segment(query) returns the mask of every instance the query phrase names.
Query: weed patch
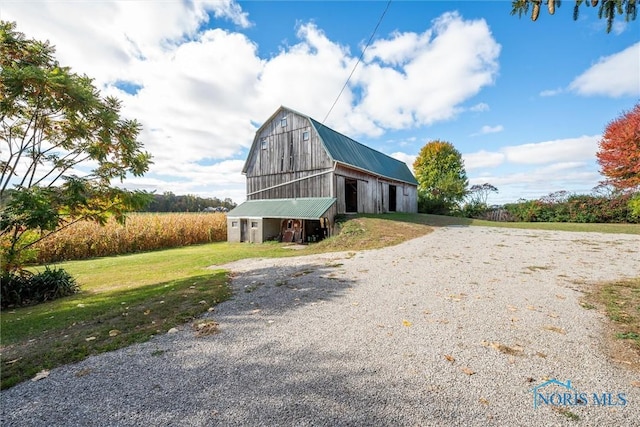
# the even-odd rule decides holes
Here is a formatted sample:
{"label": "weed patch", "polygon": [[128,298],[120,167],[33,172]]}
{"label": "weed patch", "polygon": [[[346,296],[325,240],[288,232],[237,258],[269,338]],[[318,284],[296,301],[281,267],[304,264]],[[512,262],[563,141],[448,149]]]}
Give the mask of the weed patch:
{"label": "weed patch", "polygon": [[640,355],[640,278],[598,284],[591,292],[586,295],[581,304],[584,307],[594,306],[602,309],[609,319],[608,332],[609,337],[610,353],[615,355],[616,359],[626,362],[640,370],[640,364],[636,363]]}

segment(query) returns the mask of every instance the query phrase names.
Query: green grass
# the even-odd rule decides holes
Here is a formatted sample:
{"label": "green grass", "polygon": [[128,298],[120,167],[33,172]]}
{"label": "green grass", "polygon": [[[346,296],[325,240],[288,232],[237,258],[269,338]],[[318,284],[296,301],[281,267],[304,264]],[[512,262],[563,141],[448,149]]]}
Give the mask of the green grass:
{"label": "green grass", "polygon": [[81,288],[80,294],[34,306],[4,310],[0,316],[1,348],[0,366],[3,389],[35,376],[36,372],[84,359],[88,356],[142,342],[173,327],[192,321],[217,303],[231,297],[226,272],[206,268],[246,258],[284,257],[324,252],[369,249],[397,243],[430,231],[429,227],[418,224],[408,224],[381,218],[355,218],[343,224],[346,232],[301,250],[292,250],[279,243],[268,243],[259,245],[218,243],[128,255],[70,262],[58,264],[76,278]]}
{"label": "green grass", "polygon": [[34,376],[38,371],[81,360],[91,355],[141,342],[200,316],[210,307],[230,296],[226,272],[206,269],[207,267],[249,257],[270,257],[296,255],[291,251],[274,244],[254,245],[216,243],[147,253],[70,262],[59,264],[76,278],[81,288],[80,294],[34,306],[4,310],[0,318],[1,344],[1,387],[6,388]]}
{"label": "green grass", "polygon": [[[639,278],[603,283],[596,286],[595,289],[588,293],[582,305],[601,307],[604,311],[610,320],[611,334],[616,340],[622,340],[630,345],[631,350],[630,361],[636,360],[640,354],[640,276]],[[621,360],[625,359],[625,354],[619,352],[616,357]]]}
{"label": "green grass", "polygon": [[[284,257],[336,251],[353,251],[379,248],[392,245],[429,233],[434,226],[472,226],[476,225],[578,231],[617,232],[640,234],[640,225],[593,224],[498,223],[445,216],[397,213],[382,215],[368,215],[352,217],[342,223],[342,233],[301,250],[286,249],[283,244],[269,243],[260,245],[219,243],[58,264],[74,276],[82,288],[80,294],[35,306],[3,310],[0,317],[0,365],[2,389],[33,377],[38,371],[81,360],[90,355],[121,348],[136,342],[142,342],[173,327],[189,322],[203,314],[208,308],[230,297],[226,272],[206,268],[246,258]],[[625,337],[634,338],[640,329],[621,330]]]}
{"label": "green grass", "polygon": [[[623,234],[640,234],[640,224],[619,224],[597,223],[557,223],[535,222],[497,222],[484,220],[425,214],[417,214],[417,221],[430,226],[440,227],[441,226],[480,226],[523,229],[531,229],[561,231],[582,232],[593,232]],[[393,214],[396,215],[412,215],[410,214]]]}

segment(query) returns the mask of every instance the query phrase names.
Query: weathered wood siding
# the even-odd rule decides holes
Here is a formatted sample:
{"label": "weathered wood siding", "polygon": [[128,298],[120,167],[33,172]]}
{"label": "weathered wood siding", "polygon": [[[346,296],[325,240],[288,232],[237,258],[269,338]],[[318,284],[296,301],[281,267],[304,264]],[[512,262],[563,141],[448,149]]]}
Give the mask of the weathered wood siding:
{"label": "weathered wood siding", "polygon": [[414,213],[418,213],[417,191],[417,187],[413,185],[403,184],[402,191],[398,191],[397,195],[398,199],[397,204],[397,211],[401,212]]}
{"label": "weathered wood siding", "polygon": [[390,211],[389,194],[389,185],[396,185],[396,212],[402,212],[417,213],[417,187],[400,181],[394,181],[368,174],[364,172],[339,165],[335,171],[335,183],[336,193],[331,196],[337,198],[337,211],[340,215],[346,213],[345,192],[345,179],[353,179],[357,180],[357,192],[358,200],[357,204],[359,213],[386,213]]}
{"label": "weathered wood siding", "polygon": [[330,197],[332,182],[331,171],[333,164],[313,127],[307,118],[286,110],[282,110],[263,126],[257,135],[248,159],[246,171],[247,183],[247,200],[260,199],[314,197]]}

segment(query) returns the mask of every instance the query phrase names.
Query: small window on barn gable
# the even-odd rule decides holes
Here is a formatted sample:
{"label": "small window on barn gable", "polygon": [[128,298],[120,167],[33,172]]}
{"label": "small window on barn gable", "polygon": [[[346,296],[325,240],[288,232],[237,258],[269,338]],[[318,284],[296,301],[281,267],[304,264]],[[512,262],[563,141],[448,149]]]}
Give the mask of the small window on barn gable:
{"label": "small window on barn gable", "polygon": [[233,229],[234,228],[237,228],[238,226],[238,221],[232,221],[231,225]]}
{"label": "small window on barn gable", "polygon": [[258,222],[256,221],[252,221],[251,224],[251,228],[258,228]]}
{"label": "small window on barn gable", "polygon": [[266,150],[268,147],[268,141],[266,137],[265,137],[261,139],[261,146],[262,150]]}
{"label": "small window on barn gable", "polygon": [[287,125],[287,117],[283,117],[281,120],[281,127],[286,127]]}
{"label": "small window on barn gable", "polygon": [[309,131],[305,131],[304,133],[303,131],[303,141],[308,141],[310,137],[310,133]]}

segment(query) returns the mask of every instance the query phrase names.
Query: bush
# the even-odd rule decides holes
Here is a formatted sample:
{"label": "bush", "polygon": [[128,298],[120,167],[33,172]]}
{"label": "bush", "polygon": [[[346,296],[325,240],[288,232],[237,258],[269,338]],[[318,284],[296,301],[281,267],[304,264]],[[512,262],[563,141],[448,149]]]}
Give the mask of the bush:
{"label": "bush", "polygon": [[430,198],[419,196],[418,201],[418,212],[423,213],[441,215],[447,215],[451,213],[451,206],[443,200]]}
{"label": "bush", "polygon": [[1,281],[1,305],[2,309],[14,306],[22,306],[36,304],[74,294],[81,291],[75,280],[70,274],[63,269],[50,268],[46,266],[44,271],[36,273],[32,273],[26,270],[21,270],[14,272],[2,272]]}
{"label": "bush", "polygon": [[480,218],[484,216],[489,209],[486,203],[481,202],[477,201],[473,201],[468,203],[463,206],[459,213],[462,217],[469,218]]}
{"label": "bush", "polygon": [[568,195],[564,194],[562,198],[556,197],[556,193],[551,194],[538,200],[520,200],[516,203],[508,204],[503,207],[518,221],[529,222],[563,222],[586,223],[636,223],[640,221],[640,216],[634,216],[634,199],[639,196],[630,193],[614,194],[609,196],[595,195]]}
{"label": "bush", "polygon": [[631,217],[635,220],[640,221],[640,193],[636,193],[629,201],[628,204],[629,213]]}

